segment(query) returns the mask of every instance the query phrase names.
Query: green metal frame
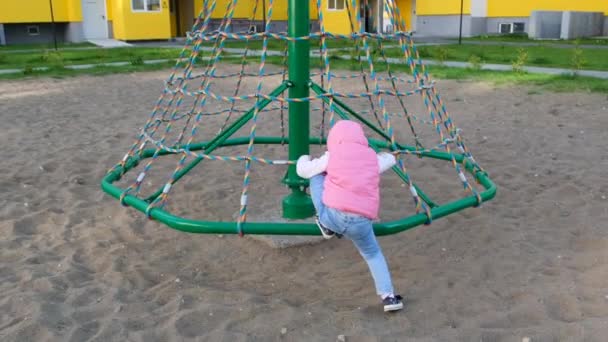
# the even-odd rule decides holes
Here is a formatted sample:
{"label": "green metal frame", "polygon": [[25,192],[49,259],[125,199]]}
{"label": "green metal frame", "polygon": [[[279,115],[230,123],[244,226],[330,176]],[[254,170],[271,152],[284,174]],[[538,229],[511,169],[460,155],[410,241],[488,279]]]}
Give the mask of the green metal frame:
{"label": "green metal frame", "polygon": [[[193,233],[226,234],[237,233],[237,222],[217,222],[188,219],[176,216],[162,209],[154,208],[150,212],[150,217],[177,230]],[[243,234],[313,235],[321,235],[314,223],[247,222],[243,227]],[[152,148],[144,151],[141,158],[132,158],[127,161],[124,168],[117,168],[102,180],[102,189],[115,198],[119,199],[124,190],[112,184],[120,179],[122,175],[137,165],[143,159],[152,157],[155,152]],[[374,224],[374,230],[377,236],[397,233],[427,223],[427,216],[423,212],[409,217],[394,221]],[[462,155],[455,154],[456,161],[463,164],[465,169],[472,174],[475,178],[485,189],[480,195],[483,202],[493,199],[496,193],[496,187],[485,172],[477,169]],[[434,220],[464,209],[477,206],[477,197],[469,196],[455,201],[432,207],[431,213]],[[122,202],[144,213],[150,202],[131,195],[126,195]],[[424,157],[428,157],[442,160],[451,161],[451,155],[445,152],[432,151],[420,154]],[[245,145],[250,141],[247,136],[223,141],[218,147],[226,146]],[[282,137],[256,137],[255,144],[281,144]],[[190,145],[189,149],[193,151],[201,150],[210,151],[210,141]],[[370,144],[375,148],[382,149],[390,149],[390,143],[376,140],[370,140]],[[415,151],[415,147],[399,146],[400,149]],[[321,141],[317,138],[308,140],[310,144],[317,144]],[[171,154],[166,151],[161,151],[161,155]]]}
{"label": "green metal frame", "polygon": [[[289,80],[270,92],[270,97],[278,97],[287,90],[290,98],[307,98],[311,90],[317,94],[325,94],[326,90],[310,80],[309,60],[310,44],[309,40],[290,40],[289,45]],[[326,143],[318,138],[310,137],[310,104],[306,101],[289,103],[289,137],[255,137],[254,144],[279,144],[287,142],[289,146],[289,160],[296,160],[300,155],[309,154],[309,144]],[[188,219],[173,215],[161,208],[153,208],[148,212],[149,217],[177,230],[193,233],[224,234],[239,233],[237,222],[218,222]],[[314,213],[314,208],[310,199],[305,190],[309,183],[297,175],[295,165],[290,165],[283,181],[292,191],[283,200],[283,217],[291,219],[299,219],[311,217]],[[254,117],[255,106],[210,141],[175,147],[208,154],[221,147],[249,144],[249,137],[230,138],[230,137]],[[248,222],[240,228],[243,234],[316,235],[321,235],[314,223]],[[451,154],[439,151],[421,152],[419,156],[449,161],[454,157],[485,189],[480,195],[482,202],[492,199],[496,193],[496,187],[485,172],[476,167],[461,154]],[[125,190],[113,184],[142,161],[155,155],[155,149],[147,149],[139,156],[130,157],[123,166],[115,168],[104,177],[101,184],[102,190],[119,200]],[[334,112],[343,119],[355,119],[370,128],[386,141],[369,138],[370,144],[376,151],[394,149],[388,135],[339,99],[334,98]],[[289,37],[305,37],[309,35],[309,1],[288,0],[289,20]],[[473,195],[440,205],[432,201],[429,196],[414,184],[419,196],[431,209],[432,218],[437,219],[469,207],[479,206],[478,198]],[[399,220],[374,224],[375,235],[385,235],[397,233],[427,223],[429,219],[425,213],[419,213]],[[150,204],[163,192],[161,187],[147,198],[141,198],[128,194],[122,198],[122,203],[145,213]],[[191,162],[175,175],[174,183],[178,181],[204,159],[199,157]],[[407,175],[397,166],[392,169],[405,183]],[[272,100],[264,99],[258,103],[258,110],[265,108]],[[416,151],[416,148],[397,144],[396,149]],[[162,149],[157,156],[173,153]],[[328,104],[330,98],[322,98]]]}

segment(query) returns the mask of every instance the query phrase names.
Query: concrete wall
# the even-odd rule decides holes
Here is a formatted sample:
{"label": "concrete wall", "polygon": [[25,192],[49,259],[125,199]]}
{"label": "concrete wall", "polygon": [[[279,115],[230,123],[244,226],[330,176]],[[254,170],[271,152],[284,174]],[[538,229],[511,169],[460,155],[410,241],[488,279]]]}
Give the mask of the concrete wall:
{"label": "concrete wall", "polygon": [[113,24],[113,22],[108,20],[106,23],[107,23],[108,30],[107,28],[108,36],[109,39],[114,39]]}
{"label": "concrete wall", "polygon": [[608,19],[601,12],[545,11],[532,11],[530,18],[529,36],[532,38],[543,39],[573,39],[583,37],[599,36],[604,34],[608,34],[605,23]]}
{"label": "concrete wall", "polygon": [[530,38],[545,39],[559,39],[561,35],[562,12],[556,11],[531,11],[530,22],[528,33]]}
{"label": "concrete wall", "polygon": [[[608,17],[599,12],[572,12],[550,11],[533,11],[530,17],[472,17],[468,15],[463,15],[463,36],[467,37],[488,34],[499,34],[499,24],[506,23],[523,23],[525,32],[532,38],[543,39],[572,39],[583,37],[599,36],[603,35],[608,36]],[[418,15],[416,25],[416,33],[423,36],[457,37],[459,32],[459,15],[438,15],[426,16]]]}
{"label": "concrete wall", "polygon": [[[459,15],[429,16],[424,16],[418,15],[416,25],[416,33],[420,35],[427,36],[458,37],[459,33],[460,17]],[[463,17],[463,23],[462,34],[465,38],[471,36],[471,18],[468,14]]]}
{"label": "concrete wall", "polygon": [[[53,42],[53,32],[51,24],[4,24],[4,29],[6,44],[44,44]],[[57,37],[57,42],[64,42],[66,34],[66,23],[56,23]],[[32,35],[28,34],[28,26],[32,25],[37,25],[39,28],[39,35]]]}
{"label": "concrete wall", "polygon": [[0,24],[0,45],[6,45],[4,29],[4,25],[2,24]]}
{"label": "concrete wall", "polygon": [[560,39],[574,39],[584,37],[600,36],[603,32],[604,20],[604,14],[600,12],[577,12],[567,11],[563,13],[561,25],[561,32]]}
{"label": "concrete wall", "polygon": [[[463,18],[463,36],[468,37],[487,34],[499,34],[499,24],[504,23],[524,23],[524,31],[528,33],[529,25],[529,19],[524,17],[495,18],[473,17],[466,15]],[[416,33],[425,36],[457,37],[459,33],[459,15],[452,15],[450,16],[418,16]]]}
{"label": "concrete wall", "polygon": [[65,36],[66,41],[76,43],[85,41],[84,36],[83,24],[80,22],[73,22],[67,24]]}
{"label": "concrete wall", "polygon": [[482,17],[474,17],[470,18],[471,22],[470,27],[470,32],[469,32],[471,36],[475,36],[484,35],[488,33],[488,18]]}

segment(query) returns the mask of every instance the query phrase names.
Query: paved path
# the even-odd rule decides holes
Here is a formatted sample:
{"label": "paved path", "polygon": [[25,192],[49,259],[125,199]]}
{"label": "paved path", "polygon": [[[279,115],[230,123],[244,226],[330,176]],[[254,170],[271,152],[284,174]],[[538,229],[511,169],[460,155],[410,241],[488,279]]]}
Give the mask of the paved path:
{"label": "paved path", "polygon": [[106,48],[127,47],[132,47],[133,45],[120,40],[112,39],[90,39],[87,41],[99,47]]}
{"label": "paved path", "polygon": [[[524,66],[523,68],[526,72],[538,74],[563,75],[572,75],[573,71],[569,69],[559,68],[553,68],[529,66]],[[581,76],[583,76],[604,79],[608,79],[608,71],[581,70],[576,73]],[[512,65],[496,64],[484,64],[480,67],[484,70],[505,71],[512,71]],[[464,68],[469,68],[470,64],[466,62],[452,61],[447,61],[442,64],[449,67]],[[393,58],[388,58],[390,64],[406,64],[404,60]],[[425,65],[441,65],[439,61],[422,59]]]}

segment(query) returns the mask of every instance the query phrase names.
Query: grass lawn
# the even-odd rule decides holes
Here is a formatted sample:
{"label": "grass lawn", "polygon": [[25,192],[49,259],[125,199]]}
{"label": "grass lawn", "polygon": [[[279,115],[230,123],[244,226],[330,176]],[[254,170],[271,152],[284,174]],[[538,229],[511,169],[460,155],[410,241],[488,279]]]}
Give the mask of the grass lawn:
{"label": "grass lawn", "polygon": [[[584,91],[608,93],[608,80],[588,77],[565,75],[553,75],[509,72],[499,71],[478,70],[459,68],[453,68],[433,65],[427,68],[433,79],[446,79],[480,81],[503,85],[524,85],[536,87],[540,90],[544,90],[561,92]],[[339,59],[332,59],[331,64],[333,69],[355,71],[360,70],[357,62]],[[408,65],[390,65],[391,71],[399,73],[410,73]],[[311,59],[311,72],[317,71],[322,64],[317,59]],[[281,65],[281,59],[276,57],[269,57],[268,62],[272,64]],[[378,64],[375,68],[376,71],[381,72],[386,70],[386,65]]]}
{"label": "grass lawn", "polygon": [[[0,75],[0,79],[16,79],[26,77],[66,77],[85,74],[94,75],[166,69],[172,65],[182,49],[176,48],[117,48],[115,49],[66,50],[57,52],[52,51],[44,51],[33,53],[0,53],[0,69],[15,68],[23,68],[26,72],[7,75]],[[521,73],[489,71],[432,66],[428,69],[434,77],[441,79],[453,79],[485,81],[501,84],[524,84],[555,91],[569,91],[582,90],[608,93],[608,80],[581,77],[544,75]],[[423,58],[434,58],[439,55],[438,49],[446,49],[448,53],[448,60],[459,60],[466,61],[474,54],[482,57],[485,63],[509,63],[518,56],[517,49],[503,46],[466,46],[450,45],[445,47],[425,46],[419,48]],[[560,49],[544,47],[527,48],[529,58],[526,65],[557,66],[571,68],[572,49]],[[591,69],[608,70],[608,50],[589,50],[582,50],[587,63],[585,67]],[[357,62],[330,56],[333,70],[358,70],[359,66]],[[125,66],[98,66],[92,69],[72,70],[64,68],[65,65],[87,64],[117,62],[131,62]],[[240,63],[240,56],[227,54],[221,60],[230,63]],[[409,73],[407,65],[391,65],[391,70],[403,73]],[[143,60],[170,59],[167,63],[149,65],[143,64]],[[281,65],[282,57],[268,56],[268,63]],[[318,58],[311,58],[311,66],[318,69],[322,64]],[[401,56],[400,49],[393,48],[386,51],[391,55]],[[32,67],[50,66],[50,70],[36,72]],[[381,71],[387,67],[381,63],[376,63],[376,70]],[[338,54],[348,55],[349,51],[344,50]],[[203,52],[201,56],[209,56],[210,52]],[[251,62],[257,57],[252,57]]]}
{"label": "grass lawn", "polygon": [[144,71],[150,71],[167,69],[174,65],[173,61],[166,64],[151,64],[137,65],[115,66],[98,66],[88,69],[83,69],[75,70],[57,67],[42,71],[29,70],[22,73],[0,74],[0,80],[7,80],[40,77],[46,77],[59,78],[72,77],[82,75],[100,76],[114,74],[135,72]]}
{"label": "grass lawn", "polygon": [[[175,59],[180,55],[181,47],[170,48],[148,47],[126,47],[122,48],[103,49],[103,48],[80,50],[60,50],[56,52],[53,50],[45,50],[21,52],[14,52],[10,53],[0,50],[0,69],[21,69],[26,68],[63,66],[85,64],[96,64],[114,62],[131,62],[134,64],[141,64],[142,60],[165,59]],[[283,51],[287,43],[284,41],[268,40],[268,49],[275,51]],[[245,48],[248,43],[241,41],[226,41],[223,47],[230,48]],[[328,44],[329,48],[343,48],[350,43],[344,40],[334,41]],[[248,46],[252,50],[261,50],[262,46],[262,40],[250,41]],[[311,41],[311,50],[318,51],[319,40]],[[210,51],[201,51],[199,56],[210,56]],[[212,42],[207,42],[202,45],[207,48],[213,46]],[[185,56],[190,56],[189,51]]]}
{"label": "grass lawn", "polygon": [[[481,57],[482,63],[503,64],[510,64],[518,58],[521,49],[527,53],[527,59],[524,64],[528,66],[554,67],[565,68],[573,68],[573,57],[575,49],[558,48],[547,46],[528,46],[520,48],[506,45],[462,45],[455,44],[451,45],[431,46],[419,46],[418,50],[422,58],[455,61],[468,61],[473,56]],[[583,60],[582,69],[595,70],[608,70],[608,49],[588,49],[580,48]],[[392,48],[387,50],[387,55],[394,57],[400,57],[404,55],[401,50],[397,48]]]}
{"label": "grass lawn", "polygon": [[64,50],[56,52],[52,50],[48,50],[36,52],[6,53],[0,52],[0,69],[7,69],[50,66],[86,64],[104,63],[122,61],[132,62],[134,64],[141,64],[142,60],[159,59],[174,59],[178,57],[180,49],[174,48],[126,48],[79,50]]}

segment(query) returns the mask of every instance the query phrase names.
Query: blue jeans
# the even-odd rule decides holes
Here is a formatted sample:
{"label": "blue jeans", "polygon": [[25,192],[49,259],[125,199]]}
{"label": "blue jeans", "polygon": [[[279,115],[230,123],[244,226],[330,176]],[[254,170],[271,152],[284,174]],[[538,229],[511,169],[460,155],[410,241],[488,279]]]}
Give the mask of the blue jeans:
{"label": "blue jeans", "polygon": [[317,175],[310,179],[310,187],[311,197],[321,223],[327,228],[352,240],[357,249],[368,265],[375,284],[378,295],[390,294],[394,293],[390,275],[387,264],[373,231],[372,220],[359,215],[340,211],[324,205],[322,199],[325,175]]}

